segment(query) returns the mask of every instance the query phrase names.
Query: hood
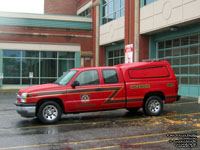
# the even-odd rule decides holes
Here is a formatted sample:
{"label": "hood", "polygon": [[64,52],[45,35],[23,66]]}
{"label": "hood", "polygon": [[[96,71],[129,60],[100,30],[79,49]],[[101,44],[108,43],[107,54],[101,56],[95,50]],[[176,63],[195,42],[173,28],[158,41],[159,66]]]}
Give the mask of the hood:
{"label": "hood", "polygon": [[36,92],[49,91],[47,90],[51,91],[49,90],[53,91],[51,90],[57,90],[63,87],[59,86],[61,85],[53,84],[40,84],[42,85],[37,85],[28,87],[24,89],[20,89],[19,92],[22,93],[31,93]]}

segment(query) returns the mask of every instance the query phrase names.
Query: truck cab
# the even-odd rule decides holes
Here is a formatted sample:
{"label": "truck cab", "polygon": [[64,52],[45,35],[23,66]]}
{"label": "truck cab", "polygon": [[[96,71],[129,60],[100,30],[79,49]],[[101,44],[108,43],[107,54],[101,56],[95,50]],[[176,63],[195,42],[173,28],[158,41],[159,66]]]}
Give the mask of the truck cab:
{"label": "truck cab", "polygon": [[136,112],[138,109],[143,108],[145,114],[150,115],[158,115],[162,112],[164,103],[169,103],[178,100],[179,96],[177,95],[178,89],[178,83],[173,71],[167,61],[159,61],[157,62],[144,62],[128,64],[124,64],[108,67],[75,68],[68,71],[53,83],[40,85],[29,87],[23,90],[21,89],[17,94],[17,100],[16,104],[18,113],[23,117],[38,117],[41,122],[46,123],[55,123],[60,119],[62,114],[85,112],[103,110],[109,110],[125,108],[132,112]]}

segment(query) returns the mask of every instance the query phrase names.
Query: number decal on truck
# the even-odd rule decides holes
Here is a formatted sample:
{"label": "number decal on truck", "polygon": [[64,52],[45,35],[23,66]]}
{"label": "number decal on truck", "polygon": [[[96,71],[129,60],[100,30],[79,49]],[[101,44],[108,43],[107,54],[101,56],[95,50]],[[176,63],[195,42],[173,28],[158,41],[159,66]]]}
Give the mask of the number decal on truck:
{"label": "number decal on truck", "polygon": [[137,89],[146,88],[150,88],[150,84],[146,84],[142,85],[131,85],[130,88],[133,89]]}

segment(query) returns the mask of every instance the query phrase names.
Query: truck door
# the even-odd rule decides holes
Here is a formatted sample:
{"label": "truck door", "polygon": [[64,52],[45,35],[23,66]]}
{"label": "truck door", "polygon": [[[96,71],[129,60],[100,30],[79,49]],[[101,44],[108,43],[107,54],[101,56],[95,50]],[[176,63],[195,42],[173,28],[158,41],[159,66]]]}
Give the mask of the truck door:
{"label": "truck door", "polygon": [[125,106],[125,88],[123,78],[119,69],[120,68],[115,68],[117,69],[102,69],[101,71],[103,79],[103,87],[102,89],[103,93],[103,97],[104,101],[102,105],[103,105],[103,109],[109,109],[124,108]]}
{"label": "truck door", "polygon": [[80,72],[73,82],[75,81],[79,83],[79,85],[72,89],[68,91],[67,98],[67,105],[69,112],[84,111],[97,110],[101,109],[102,98],[101,87],[100,83],[98,70],[87,70]]}

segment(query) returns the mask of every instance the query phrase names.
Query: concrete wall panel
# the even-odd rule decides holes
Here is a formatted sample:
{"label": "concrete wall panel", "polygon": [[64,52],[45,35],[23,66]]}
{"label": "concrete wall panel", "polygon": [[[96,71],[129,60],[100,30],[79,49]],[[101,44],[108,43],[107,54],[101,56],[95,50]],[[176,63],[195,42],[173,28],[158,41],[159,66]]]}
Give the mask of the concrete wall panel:
{"label": "concrete wall panel", "polygon": [[121,40],[123,40],[125,36],[124,35],[124,28],[125,26],[124,21],[125,23],[124,19],[126,18],[122,17],[118,19],[110,22],[106,24],[101,26],[100,29],[100,45],[103,45],[114,42]]}
{"label": "concrete wall panel", "polygon": [[200,0],[158,0],[148,5],[141,8],[140,11],[141,14],[140,19],[140,34],[145,34],[153,32],[160,31],[160,30],[171,26],[178,25],[182,23],[189,23],[194,21],[195,20],[200,19]]}

